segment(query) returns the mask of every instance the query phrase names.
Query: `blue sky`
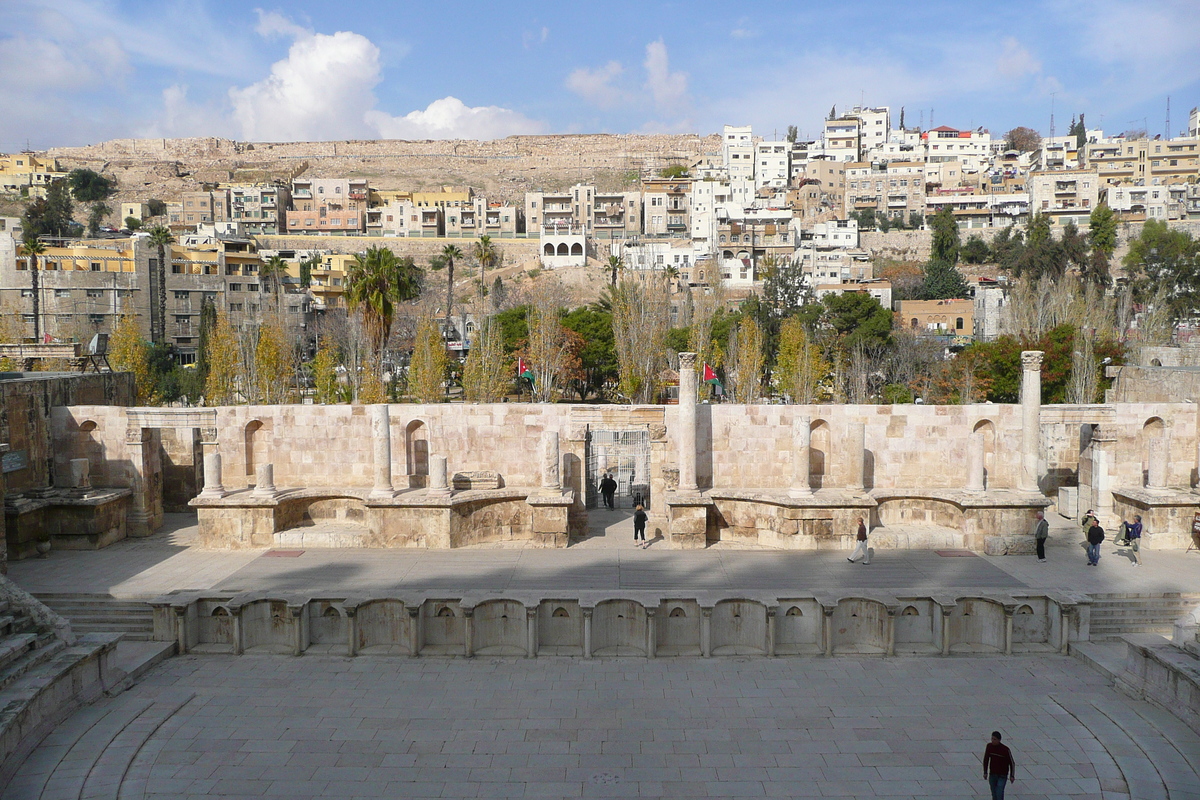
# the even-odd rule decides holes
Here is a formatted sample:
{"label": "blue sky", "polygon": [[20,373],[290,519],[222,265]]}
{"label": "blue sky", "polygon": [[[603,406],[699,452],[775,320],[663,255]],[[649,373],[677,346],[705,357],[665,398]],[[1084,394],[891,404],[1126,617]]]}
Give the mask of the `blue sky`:
{"label": "blue sky", "polygon": [[814,135],[829,108],[864,103],[906,108],[906,122],[989,128],[997,135],[1018,124],[1048,132],[1053,102],[1057,132],[1064,133],[1074,112],[1111,133],[1145,126],[1152,135],[1163,132],[1169,94],[1173,133],[1185,127],[1188,110],[1200,103],[1200,18],[1195,0],[988,3],[798,2],[508,2],[291,2],[280,6],[210,0],[0,0],[0,151],[94,142],[117,137],[215,135],[258,141],[364,138],[493,138],[522,133],[629,132],[715,132],[724,124],[752,124],[764,136],[793,124]]}

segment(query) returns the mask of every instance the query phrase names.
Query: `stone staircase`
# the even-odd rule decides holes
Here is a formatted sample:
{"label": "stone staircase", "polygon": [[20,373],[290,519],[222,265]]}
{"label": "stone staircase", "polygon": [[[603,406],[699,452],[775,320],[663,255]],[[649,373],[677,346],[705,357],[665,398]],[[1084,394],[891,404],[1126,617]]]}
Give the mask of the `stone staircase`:
{"label": "stone staircase", "polygon": [[70,622],[72,628],[77,634],[100,633],[121,633],[126,640],[147,641],[153,637],[153,610],[146,602],[139,600],[121,599],[105,594],[83,594],[49,593],[34,595],[39,601]]}
{"label": "stone staircase", "polygon": [[6,600],[0,599],[0,693],[34,668],[48,661],[67,646],[53,632],[39,631],[36,622],[23,611],[13,606]]}
{"label": "stone staircase", "polygon": [[30,798],[139,798],[144,795],[150,776],[150,771],[162,743],[150,740],[195,695],[185,692],[168,692],[154,698],[136,697],[126,694],[97,702],[80,710],[46,737],[24,762],[0,795],[0,800],[26,800]]}
{"label": "stone staircase", "polygon": [[1174,621],[1200,603],[1200,593],[1113,593],[1109,594],[1091,594],[1090,639],[1094,641],[1114,640],[1125,634],[1144,633],[1157,633],[1168,637],[1172,634]]}

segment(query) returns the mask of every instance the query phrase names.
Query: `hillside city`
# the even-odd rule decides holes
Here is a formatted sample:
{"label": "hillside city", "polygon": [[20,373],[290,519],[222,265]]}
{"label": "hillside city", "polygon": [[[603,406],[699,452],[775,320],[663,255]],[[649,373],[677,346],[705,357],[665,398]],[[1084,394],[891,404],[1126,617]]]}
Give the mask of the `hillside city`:
{"label": "hillside city", "polygon": [[[114,336],[113,357],[148,361],[160,377],[144,399],[196,401],[206,393],[215,325],[228,326],[241,362],[223,395],[228,401],[276,399],[279,385],[312,391],[323,368],[351,388],[326,393],[325,401],[362,395],[361,364],[376,363],[392,397],[422,395],[409,369],[427,335],[447,351],[430,362],[442,375],[423,396],[499,397],[523,388],[506,384],[517,355],[533,363],[529,391],[539,399],[669,398],[674,353],[691,347],[715,368],[720,390],[744,402],[766,397],[873,401],[1004,399],[1001,378],[950,364],[963,349],[1011,336],[1033,342],[1063,322],[1088,331],[1093,375],[1073,391],[1092,401],[1103,387],[1101,357],[1120,362],[1127,340],[1155,343],[1187,336],[1192,288],[1181,277],[1198,256],[1191,232],[1200,216],[1200,110],[1192,108],[1185,132],[1171,139],[1137,130],[1110,135],[1074,117],[1066,135],[1045,135],[1023,126],[998,137],[986,130],[915,126],[887,106],[831,110],[818,139],[801,140],[793,126],[784,138],[766,140],[748,127],[726,126],[709,153],[642,160],[615,181],[562,176],[558,186],[489,196],[471,186],[383,188],[356,174],[316,177],[305,162],[242,180],[197,182],[169,195],[127,185],[92,162],[31,152],[0,156],[0,193],[10,216],[0,217],[0,306],[6,311],[3,341],[27,347],[4,355],[36,362],[80,358],[95,333]],[[463,362],[491,315],[499,315],[489,370],[503,373],[483,395],[466,388]],[[662,316],[650,348],[662,357],[635,377],[629,353],[659,290]],[[383,259],[385,292],[397,307],[374,321],[363,289]],[[254,390],[264,330],[276,339],[275,389]],[[540,345],[536,311],[548,303],[568,314]],[[122,322],[146,352],[137,357],[118,333]],[[1065,358],[1079,357],[1083,338],[1070,334]],[[1036,295],[1038,310],[1017,301]]]}

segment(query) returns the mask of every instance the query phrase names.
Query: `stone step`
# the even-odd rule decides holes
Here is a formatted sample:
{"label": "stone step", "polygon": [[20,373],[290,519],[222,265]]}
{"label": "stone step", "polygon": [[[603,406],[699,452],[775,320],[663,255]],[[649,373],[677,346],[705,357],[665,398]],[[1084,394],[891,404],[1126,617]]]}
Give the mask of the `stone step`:
{"label": "stone step", "polygon": [[145,601],[113,598],[109,595],[52,593],[36,595],[37,599],[70,622],[73,630],[78,633],[111,632],[125,634],[128,639],[149,640],[153,634],[153,610]]}
{"label": "stone step", "polygon": [[130,767],[148,741],[159,728],[195,696],[191,693],[166,693],[154,699],[134,698],[124,694],[82,709],[48,735],[19,768],[0,800],[23,800],[27,798],[114,798],[140,795],[139,787],[130,787],[132,793],[122,791],[122,785],[130,775]]}
{"label": "stone step", "polygon": [[[1162,742],[1145,740],[1140,744],[1091,701],[1080,700],[1072,696],[1055,696],[1051,698],[1090,732],[1103,747],[1121,772],[1128,789],[1128,796],[1140,800],[1169,800],[1167,785],[1156,770],[1151,755]],[[1106,708],[1114,701],[1104,700]]]}
{"label": "stone step", "polygon": [[[1195,749],[1196,735],[1186,737],[1180,729],[1187,727],[1177,720],[1174,727],[1160,717],[1156,721],[1140,712],[1140,707],[1153,710],[1148,703],[1139,703],[1135,706],[1124,701],[1100,705],[1098,709],[1125,733],[1149,757],[1153,770],[1166,788],[1167,796],[1174,800],[1200,795],[1200,777],[1193,766],[1200,751]],[[1139,796],[1131,792],[1131,797]]]}
{"label": "stone step", "polygon": [[51,634],[47,640],[44,635],[23,634],[22,636],[31,636],[33,641],[30,647],[22,652],[17,658],[7,661],[0,669],[0,691],[23,677],[29,672],[53,659],[56,655],[66,648],[66,644]]}
{"label": "stone step", "polygon": [[19,660],[27,653],[35,647],[37,638],[35,634],[27,633],[6,636],[0,643],[0,670],[6,669],[11,664]]}

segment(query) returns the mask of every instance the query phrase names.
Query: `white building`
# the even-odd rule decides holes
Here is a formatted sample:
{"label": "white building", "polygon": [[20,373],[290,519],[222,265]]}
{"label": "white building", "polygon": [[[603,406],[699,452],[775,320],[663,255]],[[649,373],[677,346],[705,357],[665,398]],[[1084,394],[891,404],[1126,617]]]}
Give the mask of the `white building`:
{"label": "white building", "polygon": [[756,190],[764,187],[783,188],[788,185],[790,175],[789,166],[789,153],[790,145],[786,142],[760,142],[755,145],[754,176]]}
{"label": "white building", "polygon": [[962,162],[964,172],[971,173],[981,172],[991,166],[992,142],[990,133],[982,128],[975,130],[960,130],[944,125],[920,134],[924,145],[926,161],[933,162],[957,160]]}
{"label": "white building", "polygon": [[585,235],[581,232],[554,232],[544,229],[540,239],[540,261],[543,267],[550,269],[566,267],[586,266],[586,242]]}
{"label": "white building", "polygon": [[754,180],[754,163],[755,151],[751,126],[732,126],[726,125],[723,130],[722,143],[722,163],[729,177],[735,179]]}

